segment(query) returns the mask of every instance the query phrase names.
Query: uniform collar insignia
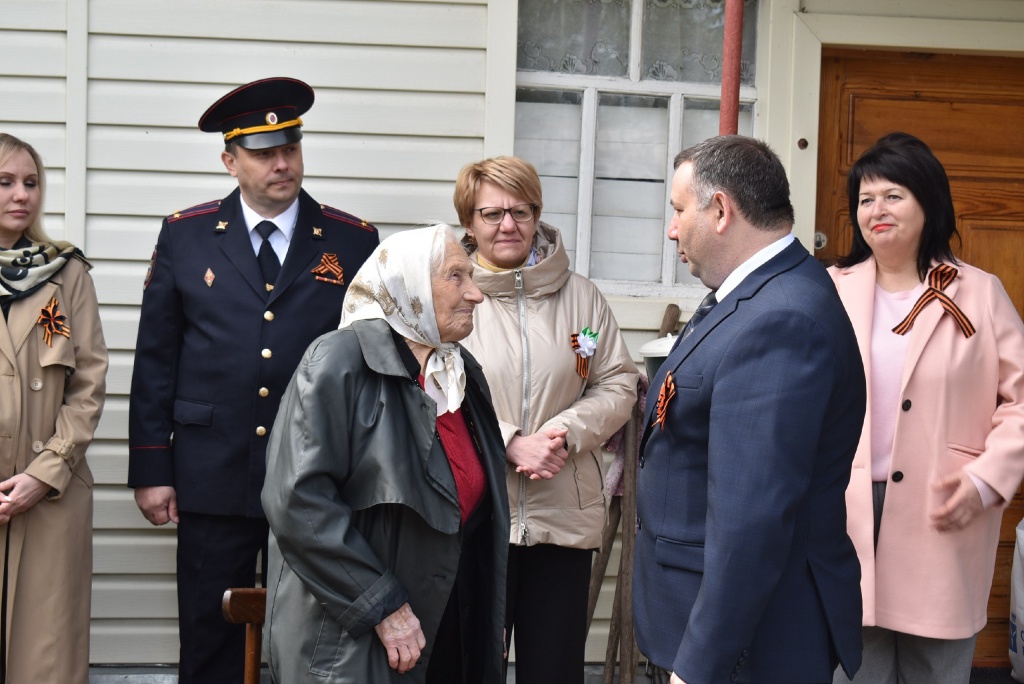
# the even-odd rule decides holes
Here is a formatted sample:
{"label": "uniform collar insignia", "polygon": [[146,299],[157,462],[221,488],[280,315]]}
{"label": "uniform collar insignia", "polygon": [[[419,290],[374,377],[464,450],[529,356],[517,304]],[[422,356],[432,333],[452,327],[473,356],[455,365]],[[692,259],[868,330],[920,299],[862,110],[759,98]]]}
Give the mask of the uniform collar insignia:
{"label": "uniform collar insignia", "polygon": [[318,239],[322,240],[325,239],[323,235],[323,229],[319,227],[312,227],[312,234],[314,239]]}
{"label": "uniform collar insignia", "polygon": [[216,277],[212,270],[213,269],[208,268],[204,276],[204,280],[208,287],[212,287],[212,285]]}
{"label": "uniform collar insignia", "polygon": [[215,227],[215,231],[222,232],[226,231],[228,223],[227,221],[219,221]]}

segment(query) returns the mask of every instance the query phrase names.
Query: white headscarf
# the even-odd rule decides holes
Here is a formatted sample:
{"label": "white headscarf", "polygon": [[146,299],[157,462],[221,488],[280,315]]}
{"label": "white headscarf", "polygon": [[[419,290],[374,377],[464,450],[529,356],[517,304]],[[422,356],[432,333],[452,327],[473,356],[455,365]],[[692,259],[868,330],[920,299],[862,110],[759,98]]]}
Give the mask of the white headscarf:
{"label": "white headscarf", "polygon": [[434,309],[431,281],[431,255],[440,240],[442,250],[452,228],[440,222],[431,226],[399,232],[383,240],[359,270],[349,285],[344,301],[340,328],[348,327],[355,320],[383,319],[399,334],[412,341],[429,346],[434,350],[428,358],[424,375],[424,390],[437,403],[437,416],[459,409],[465,395],[466,376],[459,346],[449,342],[441,342]]}

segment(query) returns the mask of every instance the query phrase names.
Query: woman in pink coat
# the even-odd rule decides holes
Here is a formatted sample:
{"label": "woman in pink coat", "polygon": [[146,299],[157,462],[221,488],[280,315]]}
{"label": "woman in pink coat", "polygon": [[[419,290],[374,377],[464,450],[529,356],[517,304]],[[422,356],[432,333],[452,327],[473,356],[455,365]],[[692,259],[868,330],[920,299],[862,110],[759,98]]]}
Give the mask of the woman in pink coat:
{"label": "woman in pink coat", "polygon": [[[955,259],[949,242],[957,233],[949,183],[943,168],[926,144],[909,134],[893,133],[878,140],[853,166],[848,177],[851,220],[855,226],[852,249],[830,271],[855,328],[867,376],[868,408],[847,494],[849,531],[861,560],[864,625],[864,662],[854,681],[872,683],[968,683],[976,636],[985,624],[1002,512],[1020,484],[1024,465],[1024,325],[998,278]],[[850,682],[840,670],[834,682]]]}

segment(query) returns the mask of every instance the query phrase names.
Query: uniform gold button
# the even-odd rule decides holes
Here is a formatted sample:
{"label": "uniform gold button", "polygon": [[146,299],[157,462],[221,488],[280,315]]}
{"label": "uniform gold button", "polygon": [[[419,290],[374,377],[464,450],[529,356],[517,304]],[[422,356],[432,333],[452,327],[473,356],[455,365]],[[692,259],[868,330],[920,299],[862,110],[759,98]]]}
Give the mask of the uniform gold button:
{"label": "uniform gold button", "polygon": [[259,396],[261,397],[265,397],[269,396],[269,392],[268,388],[262,386],[259,390]]}
{"label": "uniform gold button", "polygon": [[263,349],[261,353],[263,358],[268,359],[272,357],[272,351],[269,349]]}
{"label": "uniform gold button", "polygon": [[274,320],[274,316],[273,312],[268,310],[264,312],[264,319],[268,321],[272,321]]}
{"label": "uniform gold button", "polygon": [[256,434],[261,437],[266,436],[267,432],[266,428],[262,426],[258,426],[256,429]]}
{"label": "uniform gold button", "polygon": [[38,378],[34,378],[30,383],[31,389],[37,391],[43,388],[43,384],[42,380]]}
{"label": "uniform gold button", "polygon": [[40,453],[43,451],[44,447],[43,443],[40,441],[35,441],[32,445],[32,450],[36,453]]}

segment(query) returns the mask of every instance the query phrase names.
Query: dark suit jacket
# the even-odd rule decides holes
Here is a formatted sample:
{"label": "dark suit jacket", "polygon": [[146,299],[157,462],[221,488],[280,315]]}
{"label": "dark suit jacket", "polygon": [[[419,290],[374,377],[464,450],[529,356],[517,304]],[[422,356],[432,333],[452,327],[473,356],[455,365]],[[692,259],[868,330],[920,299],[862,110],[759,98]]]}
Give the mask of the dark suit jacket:
{"label": "dark suit jacket", "polygon": [[[641,448],[634,590],[634,621],[640,649],[656,665],[673,671],[689,684],[831,682],[836,654],[848,672],[855,672],[861,657],[861,607],[859,563],[846,529],[845,493],[865,411],[865,378],[853,329],[825,269],[795,242],[743,280],[668,357],[651,384]],[[665,405],[665,424],[652,426],[658,415],[657,393],[671,371],[676,393]]]}
{"label": "dark suit jacket", "polygon": [[348,283],[379,242],[376,229],[362,220],[318,203],[302,190],[297,223],[274,290],[267,294],[241,209],[238,189],[223,200],[200,205],[167,217],[160,232],[143,299],[132,384],[129,421],[129,486],[174,485],[179,509],[195,513],[263,517],[260,495],[264,479],[266,447],[282,394],[304,351],[314,338],[337,327]]}

